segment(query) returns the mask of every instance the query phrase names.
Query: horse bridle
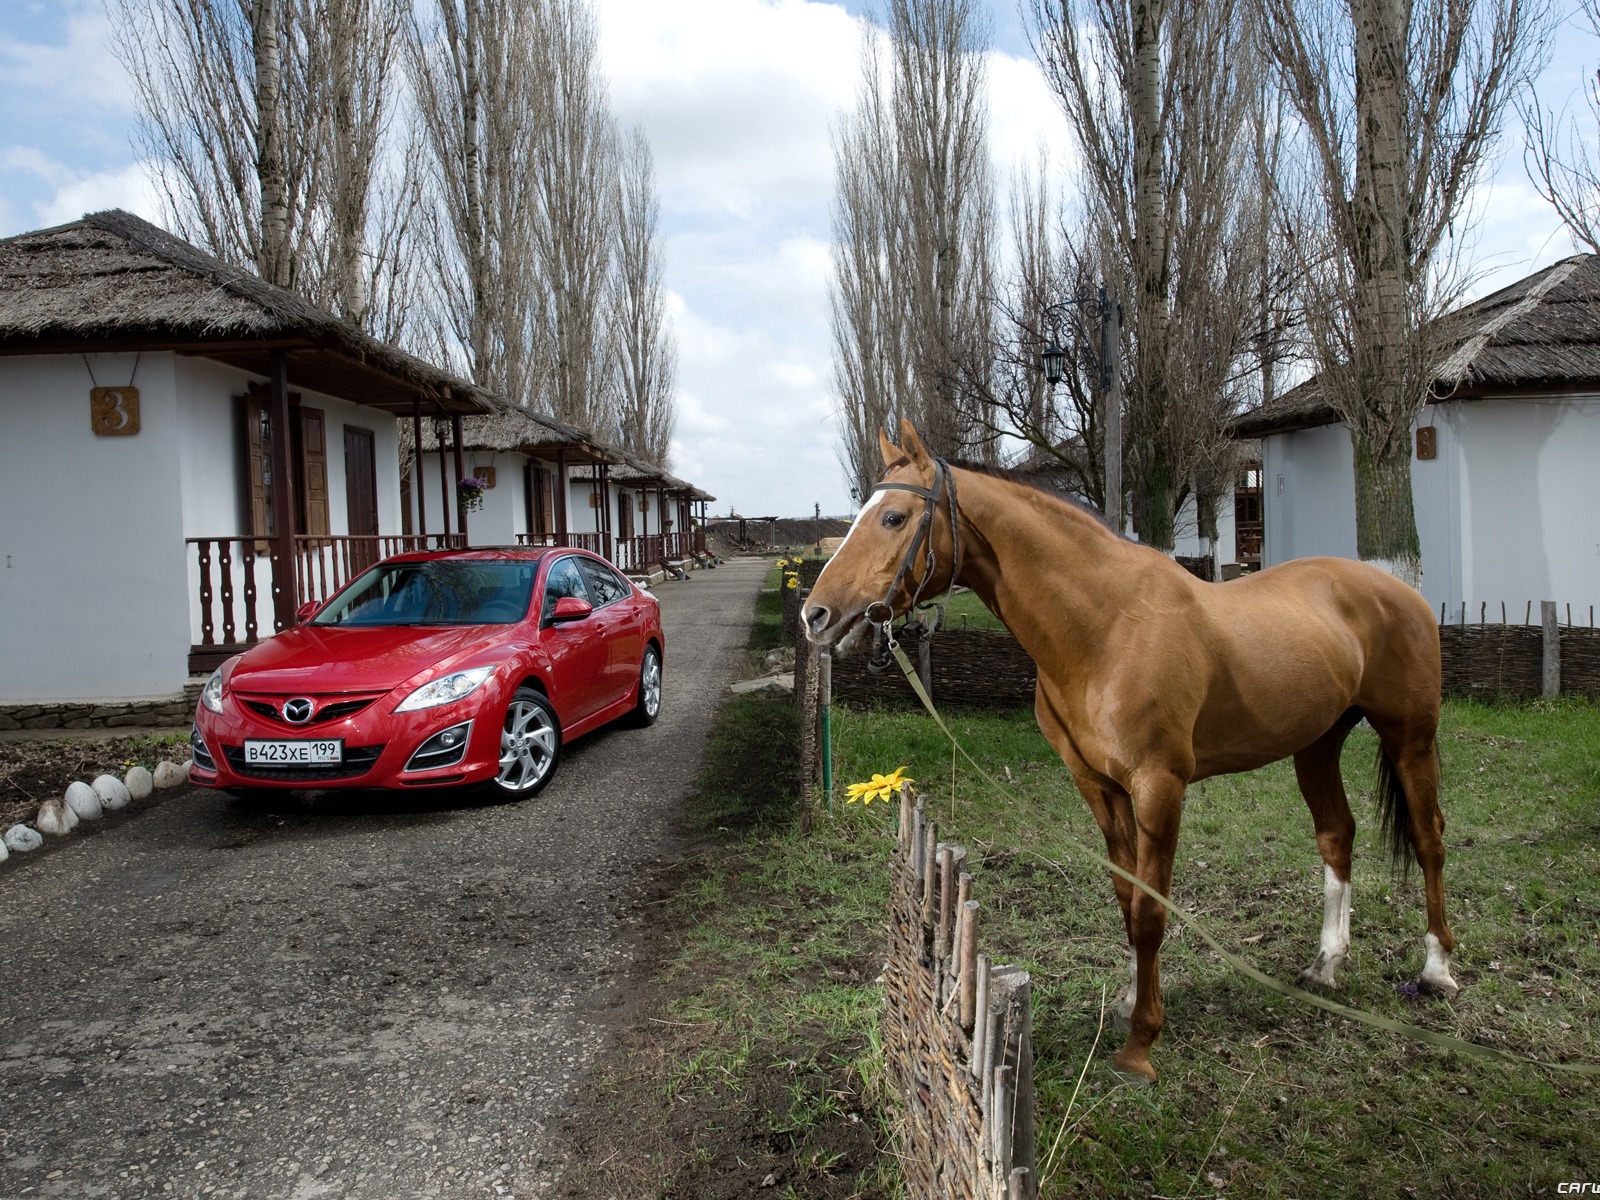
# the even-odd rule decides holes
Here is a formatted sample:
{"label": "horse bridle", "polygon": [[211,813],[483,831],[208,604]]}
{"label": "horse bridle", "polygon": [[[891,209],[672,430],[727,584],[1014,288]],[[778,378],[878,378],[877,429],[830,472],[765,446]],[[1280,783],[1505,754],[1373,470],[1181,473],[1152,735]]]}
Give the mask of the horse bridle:
{"label": "horse bridle", "polygon": [[[942,593],[953,589],[960,574],[961,551],[955,482],[948,462],[935,456],[935,473],[932,488],[897,482],[880,482],[872,488],[873,493],[892,490],[906,491],[923,498],[924,508],[917,531],[904,556],[883,600],[870,603],[864,613],[865,620],[882,629],[887,637],[894,617],[893,601],[903,582],[912,570],[920,550],[925,561],[922,577],[917,582],[907,611],[919,607],[933,577],[937,566],[932,537],[933,521],[942,497],[948,508],[953,548],[950,578]],[[875,611],[881,611],[882,616],[875,616]]]}

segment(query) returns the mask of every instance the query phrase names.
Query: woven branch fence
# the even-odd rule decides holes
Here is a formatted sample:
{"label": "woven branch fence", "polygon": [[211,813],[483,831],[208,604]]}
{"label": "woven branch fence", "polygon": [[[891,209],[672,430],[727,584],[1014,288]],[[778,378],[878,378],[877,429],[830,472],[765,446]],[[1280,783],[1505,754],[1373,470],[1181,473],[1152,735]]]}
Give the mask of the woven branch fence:
{"label": "woven branch fence", "polygon": [[938,827],[909,787],[901,787],[898,843],[891,867],[890,948],[885,974],[884,1055],[893,1093],[906,1196],[920,1200],[1033,1200],[1037,1196],[1030,978],[1021,968],[995,964],[977,950],[979,902],[972,897],[964,847],[938,842]]}
{"label": "woven branch fence", "polygon": [[[1445,696],[1525,699],[1547,694],[1572,695],[1600,699],[1600,628],[1569,623],[1563,608],[1554,624],[1505,624],[1494,621],[1459,622],[1459,608],[1439,627]],[[930,641],[906,645],[930,691],[942,708],[1009,709],[1033,707],[1037,673],[1033,661],[1009,632],[952,627],[938,632]],[[918,707],[916,697],[896,666],[876,673],[869,668],[870,655],[865,647],[853,655],[833,659],[831,693],[833,703],[856,707]],[[1547,692],[1546,674],[1554,664],[1558,669],[1555,692]]]}

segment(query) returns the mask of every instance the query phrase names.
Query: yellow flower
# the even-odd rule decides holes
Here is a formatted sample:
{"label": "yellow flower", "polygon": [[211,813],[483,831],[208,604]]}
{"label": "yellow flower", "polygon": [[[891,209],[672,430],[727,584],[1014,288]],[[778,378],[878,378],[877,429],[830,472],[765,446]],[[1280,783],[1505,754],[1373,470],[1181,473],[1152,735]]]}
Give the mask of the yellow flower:
{"label": "yellow flower", "polygon": [[789,559],[780,557],[775,564],[779,569],[783,569],[789,567]]}
{"label": "yellow flower", "polygon": [[916,782],[904,775],[907,767],[901,766],[889,775],[875,773],[869,781],[862,783],[853,783],[848,785],[847,803],[855,803],[858,799],[865,805],[869,805],[874,799],[888,800],[899,788],[903,784]]}
{"label": "yellow flower", "polygon": [[794,589],[798,587],[798,576],[791,574],[787,576],[787,588]]}

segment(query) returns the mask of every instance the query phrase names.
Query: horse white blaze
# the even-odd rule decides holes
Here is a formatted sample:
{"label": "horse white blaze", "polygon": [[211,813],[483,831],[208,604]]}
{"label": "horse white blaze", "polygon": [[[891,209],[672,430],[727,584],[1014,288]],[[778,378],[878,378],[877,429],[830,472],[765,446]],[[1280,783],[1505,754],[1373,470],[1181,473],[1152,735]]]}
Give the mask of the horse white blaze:
{"label": "horse white blaze", "polygon": [[1305,973],[1306,979],[1325,987],[1335,987],[1335,972],[1348,954],[1350,939],[1351,882],[1339,880],[1333,869],[1325,864],[1324,899],[1324,919],[1317,958]]}
{"label": "horse white blaze", "polygon": [[1421,982],[1435,990],[1449,996],[1454,996],[1460,989],[1453,977],[1450,968],[1450,956],[1443,948],[1438,938],[1431,932],[1424,937],[1427,957],[1421,976]]}

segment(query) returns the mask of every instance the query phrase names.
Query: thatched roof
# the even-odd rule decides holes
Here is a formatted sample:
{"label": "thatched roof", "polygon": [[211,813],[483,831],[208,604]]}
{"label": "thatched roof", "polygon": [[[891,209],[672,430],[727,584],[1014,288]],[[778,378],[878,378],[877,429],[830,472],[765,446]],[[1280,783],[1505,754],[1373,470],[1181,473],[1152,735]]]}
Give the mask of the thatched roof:
{"label": "thatched roof", "polygon": [[259,375],[268,375],[272,350],[286,351],[289,383],[397,413],[409,413],[417,397],[427,412],[472,413],[483,411],[485,394],[467,381],[371,336],[293,292],[264,282],[248,271],[229,265],[128,212],[114,210],[92,214],[72,223],[0,240],[0,354],[173,350],[211,358]]}
{"label": "thatched roof", "polygon": [[[1430,402],[1477,398],[1506,393],[1584,393],[1600,390],[1600,256],[1582,254],[1569,257],[1440,319],[1439,328],[1451,350],[1433,387]],[[1236,417],[1228,428],[1232,436],[1253,438],[1330,424],[1339,420],[1314,377],[1265,405]]]}
{"label": "thatched roof", "polygon": [[[553,457],[557,451],[564,451],[569,463],[621,462],[620,453],[598,441],[585,431],[522,406],[507,403],[496,397],[489,400],[487,414],[468,416],[462,419],[462,446],[467,451],[519,452],[538,457]],[[409,462],[414,436],[412,421],[402,418],[398,423],[402,461]],[[440,448],[438,432],[431,421],[424,421],[422,439],[423,453],[436,454]],[[446,432],[444,444],[447,451],[451,444]]]}
{"label": "thatched roof", "polygon": [[[569,465],[580,468],[577,478],[590,477],[601,463],[614,482],[660,488],[698,500],[713,501],[715,497],[624,450],[600,441],[585,431],[522,406],[508,404],[495,399],[490,414],[462,418],[462,445],[465,452],[517,452],[549,461],[561,450]],[[414,439],[413,422],[403,418],[398,423],[402,466],[410,463]],[[424,421],[422,437],[423,452],[430,455],[440,452],[440,436],[432,421]],[[444,444],[447,454],[451,444],[446,433]]]}

